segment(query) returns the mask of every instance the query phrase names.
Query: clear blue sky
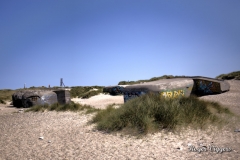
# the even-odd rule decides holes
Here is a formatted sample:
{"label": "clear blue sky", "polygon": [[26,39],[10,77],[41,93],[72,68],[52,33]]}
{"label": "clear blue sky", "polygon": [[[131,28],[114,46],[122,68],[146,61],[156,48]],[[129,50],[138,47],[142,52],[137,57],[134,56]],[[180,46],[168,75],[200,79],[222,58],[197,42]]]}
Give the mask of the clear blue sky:
{"label": "clear blue sky", "polygon": [[96,85],[103,86],[114,85],[123,80],[129,81],[150,78],[165,75],[176,75],[199,76],[215,77],[220,74],[240,70],[240,0],[201,0],[197,1],[189,0],[20,0],[1,0],[0,5],[0,89],[13,89],[22,88],[25,82],[27,87],[36,86],[58,86],[62,77],[66,86],[89,86]]}

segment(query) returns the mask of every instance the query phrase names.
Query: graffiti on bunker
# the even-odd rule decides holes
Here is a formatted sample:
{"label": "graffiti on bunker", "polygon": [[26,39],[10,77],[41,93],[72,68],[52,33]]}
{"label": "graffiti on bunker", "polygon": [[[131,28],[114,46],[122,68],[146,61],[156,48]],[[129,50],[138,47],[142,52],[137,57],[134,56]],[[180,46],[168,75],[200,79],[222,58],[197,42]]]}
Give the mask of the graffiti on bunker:
{"label": "graffiti on bunker", "polygon": [[58,103],[65,104],[70,102],[70,95],[69,91],[63,90],[50,91],[38,90],[27,90],[23,91],[19,91],[15,92],[12,96],[13,105],[16,107],[26,107],[24,108],[30,107],[35,105],[39,105],[48,104],[50,105],[54,103]]}
{"label": "graffiti on bunker", "polygon": [[168,91],[160,92],[160,96],[164,97],[165,98],[176,98],[182,96],[184,96],[184,90],[178,90],[174,91]]}
{"label": "graffiti on bunker", "polygon": [[116,86],[118,87],[113,87],[111,92],[115,94],[122,94],[124,90],[124,87]]}
{"label": "graffiti on bunker", "polygon": [[210,89],[212,86],[212,82],[208,83],[209,84],[202,82],[204,81],[201,81],[200,80],[199,85],[198,89],[203,92],[206,93],[212,93],[211,89]]}
{"label": "graffiti on bunker", "polygon": [[[165,80],[159,80],[155,82],[147,82],[144,84],[126,86],[125,88],[118,86],[110,87],[106,87],[102,90],[105,92],[109,92],[112,95],[123,94],[124,96],[124,102],[125,102],[130,99],[141,96],[143,94],[145,94],[151,92],[155,93],[162,97],[169,98],[175,98],[184,96],[185,97],[189,97],[190,95],[194,95],[198,96],[207,95],[225,92],[225,91],[229,91],[230,87],[228,83],[222,80],[215,79],[211,78],[198,76],[197,76],[192,77],[180,78]],[[164,86],[168,86],[167,88]]]}
{"label": "graffiti on bunker", "polygon": [[124,102],[125,102],[133,98],[139,97],[140,96],[146,94],[146,92],[140,91],[135,91],[131,92],[125,91],[124,94]]}
{"label": "graffiti on bunker", "polygon": [[220,89],[220,84],[218,83],[213,82],[204,80],[197,80],[195,81],[196,85],[196,93],[201,94],[209,94],[218,93]]}

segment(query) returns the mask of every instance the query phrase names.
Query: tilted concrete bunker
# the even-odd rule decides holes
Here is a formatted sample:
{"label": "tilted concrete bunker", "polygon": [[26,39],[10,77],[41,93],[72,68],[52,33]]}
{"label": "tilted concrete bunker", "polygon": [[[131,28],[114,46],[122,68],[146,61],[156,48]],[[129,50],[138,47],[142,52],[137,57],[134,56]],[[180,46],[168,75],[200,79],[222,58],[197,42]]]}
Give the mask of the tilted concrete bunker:
{"label": "tilted concrete bunker", "polygon": [[199,77],[192,77],[193,81],[194,81],[194,85],[193,92],[194,94],[202,96],[202,95],[219,94],[230,90],[230,86],[229,83],[224,80],[214,79],[215,78]]}
{"label": "tilted concrete bunker", "polygon": [[176,78],[166,79],[156,80],[158,81],[147,82],[139,84],[129,85],[125,87],[119,86],[115,86],[105,87],[102,91],[107,92],[112,95],[116,95],[123,94],[124,98],[124,102],[128,101],[128,100],[145,94],[151,92],[158,94],[161,96],[170,98],[174,98],[178,97],[183,96],[187,97],[193,94],[199,96],[207,95],[212,94],[220,94],[220,93],[228,91],[230,88],[230,86],[226,81],[222,80],[205,77],[196,76],[194,77]]}
{"label": "tilted concrete bunker", "polygon": [[39,105],[48,104],[50,105],[54,103],[65,104],[70,103],[71,100],[69,91],[65,90],[22,90],[24,91],[19,91],[14,93],[12,96],[13,105],[16,107],[23,107],[25,108],[30,107],[35,105]]}

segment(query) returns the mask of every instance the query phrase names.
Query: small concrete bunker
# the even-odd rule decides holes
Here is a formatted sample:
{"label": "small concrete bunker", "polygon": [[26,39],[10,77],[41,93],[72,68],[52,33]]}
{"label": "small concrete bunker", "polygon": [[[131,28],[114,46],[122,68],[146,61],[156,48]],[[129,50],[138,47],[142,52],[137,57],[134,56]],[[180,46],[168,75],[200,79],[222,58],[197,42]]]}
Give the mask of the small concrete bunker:
{"label": "small concrete bunker", "polygon": [[71,99],[70,100],[70,95],[69,91],[65,90],[54,90],[56,91],[48,90],[22,90],[24,91],[19,91],[14,93],[12,96],[13,105],[16,107],[23,107],[25,108],[30,107],[35,105],[39,105],[48,104],[50,105],[55,103],[64,104],[70,103]]}
{"label": "small concrete bunker", "polygon": [[203,95],[218,94],[225,92],[230,90],[230,85],[226,81],[217,79],[210,78],[204,77],[192,77],[192,78],[194,82],[193,94],[203,96]]}

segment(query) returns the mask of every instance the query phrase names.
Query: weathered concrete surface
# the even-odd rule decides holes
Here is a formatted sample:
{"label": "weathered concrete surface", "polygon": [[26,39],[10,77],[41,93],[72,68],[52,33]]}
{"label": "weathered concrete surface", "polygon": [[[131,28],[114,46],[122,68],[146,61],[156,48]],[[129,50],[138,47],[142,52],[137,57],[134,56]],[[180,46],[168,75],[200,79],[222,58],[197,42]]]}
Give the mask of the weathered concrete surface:
{"label": "weathered concrete surface", "polygon": [[173,98],[175,98],[181,96],[190,96],[194,83],[194,82],[192,79],[188,78],[175,78],[173,79],[165,79],[149,82],[143,83],[141,84],[137,84],[125,87],[124,90],[123,95],[124,93],[124,102],[135,97],[139,97],[141,95],[145,94],[149,92],[153,92],[159,94],[164,97]]}
{"label": "weathered concrete surface", "polygon": [[164,91],[168,90],[172,90],[178,88],[194,87],[193,86],[193,80],[189,78],[175,78],[173,79],[165,79],[149,82],[144,83],[140,84],[136,84],[125,87],[125,89],[138,88],[146,88],[154,92]]}
{"label": "weathered concrete surface", "polygon": [[57,99],[58,103],[63,104],[67,104],[71,102],[70,92],[67,90],[55,90],[57,91],[53,91],[57,94]]}
{"label": "weathered concrete surface", "polygon": [[124,87],[122,86],[114,86],[106,87],[103,89],[105,92],[109,92],[112,95],[124,94],[124,102],[135,97],[138,97],[149,92],[154,92],[159,94],[164,97],[173,98],[175,98],[181,96],[189,96],[192,94],[199,96],[215,94],[218,94],[224,92],[229,91],[230,87],[230,86],[227,81],[212,78],[197,76],[193,76],[195,77],[174,78],[170,79],[163,79],[155,81],[150,82],[146,82],[139,84],[129,85]]}
{"label": "weathered concrete surface", "polygon": [[48,104],[50,105],[57,102],[61,104],[65,104],[70,102],[70,95],[69,91],[61,90],[54,91],[48,90],[26,90],[22,91],[19,91],[13,94],[12,97],[13,105],[16,107],[26,107],[24,108],[30,107],[35,105],[39,105]]}
{"label": "weathered concrete surface", "polygon": [[221,91],[224,92],[231,90],[230,89],[230,84],[226,81],[222,81],[224,82],[220,82]]}
{"label": "weathered concrete surface", "polygon": [[228,82],[223,80],[215,79],[204,77],[193,77],[194,83],[193,93],[197,95],[206,95],[215,94],[219,94],[223,92],[229,91],[230,90],[230,86]]}
{"label": "weathered concrete surface", "polygon": [[13,106],[17,107],[17,106],[21,107],[22,105],[22,97],[24,93],[23,91],[17,91],[19,92],[15,92],[12,96],[12,98]]}

